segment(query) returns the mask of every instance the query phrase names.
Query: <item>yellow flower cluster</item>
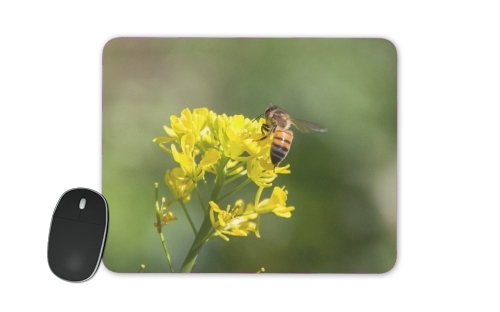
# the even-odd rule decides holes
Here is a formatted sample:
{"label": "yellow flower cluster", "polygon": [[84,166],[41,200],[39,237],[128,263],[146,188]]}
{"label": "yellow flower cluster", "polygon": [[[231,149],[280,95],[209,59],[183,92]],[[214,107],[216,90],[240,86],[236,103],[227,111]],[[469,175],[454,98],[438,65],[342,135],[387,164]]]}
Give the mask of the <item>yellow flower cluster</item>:
{"label": "yellow flower cluster", "polygon": [[[251,221],[257,219],[260,214],[272,212],[281,217],[290,217],[293,207],[286,207],[285,203],[287,195],[284,189],[276,187],[272,193],[271,198],[259,202],[260,196],[264,188],[271,187],[278,174],[290,174],[289,165],[282,167],[275,167],[271,164],[270,155],[271,139],[265,140],[260,140],[263,136],[261,129],[265,119],[251,120],[241,115],[228,116],[225,114],[219,115],[205,108],[198,108],[191,111],[185,108],[179,116],[170,116],[170,127],[163,126],[167,136],[158,137],[153,140],[178,163],[179,167],[167,171],[165,175],[165,181],[175,199],[184,203],[190,200],[193,189],[197,188],[197,184],[200,180],[210,189],[209,184],[205,176],[206,172],[215,174],[214,184],[219,184],[216,195],[211,197],[209,212],[212,224],[217,235],[227,240],[227,235],[246,236],[249,232],[253,232],[258,236],[258,223]],[[253,181],[259,188],[258,195],[254,204],[243,205],[243,201],[239,200],[233,207],[223,210],[218,207],[218,200],[225,197],[219,197],[219,190],[226,184],[245,176],[248,182]]]}
{"label": "yellow flower cluster", "polygon": [[176,169],[167,171],[165,181],[176,198],[185,202],[189,200],[192,191],[196,182],[204,179],[205,172],[216,173],[217,168],[224,164],[227,176],[236,175],[246,175],[260,187],[270,187],[278,174],[290,174],[289,165],[274,168],[269,159],[270,140],[257,141],[262,138],[261,127],[265,120],[253,121],[241,115],[227,116],[225,114],[219,115],[205,108],[199,108],[192,111],[188,109],[183,110],[180,117],[170,116],[171,127],[163,127],[168,136],[155,138],[153,142],[159,143],[160,147],[168,153],[171,154],[182,170]]}
{"label": "yellow flower cluster", "polygon": [[[272,193],[271,198],[262,200],[256,204],[248,203],[246,208],[242,200],[238,200],[232,208],[228,205],[226,210],[222,210],[217,204],[212,201],[210,203],[210,219],[217,235],[227,241],[230,239],[225,235],[242,236],[247,236],[249,232],[254,232],[257,237],[260,237],[258,226],[258,219],[261,214],[272,212],[281,217],[287,218],[291,217],[291,213],[295,208],[292,206],[286,206],[287,193],[283,188],[275,187]],[[257,219],[257,223],[249,220]]]}

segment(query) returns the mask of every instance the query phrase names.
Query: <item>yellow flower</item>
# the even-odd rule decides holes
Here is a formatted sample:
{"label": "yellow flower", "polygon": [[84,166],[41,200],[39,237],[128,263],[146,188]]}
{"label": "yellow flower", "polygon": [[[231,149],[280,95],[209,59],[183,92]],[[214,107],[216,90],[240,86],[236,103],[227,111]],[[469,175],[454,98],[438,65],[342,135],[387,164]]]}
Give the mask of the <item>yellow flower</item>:
{"label": "yellow flower", "polygon": [[207,108],[197,108],[191,113],[189,109],[185,109],[181,112],[181,116],[180,118],[174,115],[170,117],[171,124],[171,128],[165,126],[164,128],[167,134],[171,137],[176,138],[180,138],[186,134],[193,134],[198,142],[203,129],[207,126],[206,125],[207,119],[209,112]]}
{"label": "yellow flower", "polygon": [[164,144],[167,143],[171,142],[175,140],[175,138],[166,137],[160,136],[162,137],[158,137],[152,140],[154,141],[152,142],[159,143],[160,148],[161,148],[165,151],[170,154],[172,154],[172,152],[170,149],[166,148]]}
{"label": "yellow flower", "polygon": [[[260,131],[256,123],[247,118],[242,115],[235,115],[229,117],[223,114],[219,116],[218,115],[213,126],[222,151],[225,156],[233,160],[244,161],[251,158],[256,157],[260,150],[260,146],[253,138],[254,134],[259,131]],[[242,156],[245,151],[248,155],[246,156]]]}
{"label": "yellow flower", "polygon": [[[260,238],[259,227],[260,215],[271,212],[280,217],[291,218],[291,213],[295,208],[292,206],[286,206],[287,194],[284,188],[275,187],[270,197],[259,202],[256,207],[251,202],[245,208],[243,200],[238,200],[232,209],[230,205],[227,206],[226,210],[222,210],[217,203],[210,201],[210,218],[212,225],[215,230],[216,235],[227,241],[230,239],[225,235],[242,236],[247,236],[249,232],[254,232],[255,236]],[[256,222],[250,221],[256,219]]]}
{"label": "yellow flower", "polygon": [[[167,148],[164,144],[174,141],[180,144],[183,137],[187,134],[193,135],[194,143],[197,144],[201,141],[206,142],[213,142],[213,138],[211,138],[209,130],[207,126],[207,118],[211,115],[215,114],[214,112],[210,111],[206,108],[197,108],[191,113],[189,109],[184,109],[181,113],[180,117],[173,115],[170,117],[171,127],[164,126],[164,129],[168,136],[169,137],[161,136],[156,138],[152,141],[159,144],[160,147],[168,153],[172,154],[171,150]],[[200,147],[207,145],[205,144],[201,144]]]}
{"label": "yellow flower", "polygon": [[163,226],[173,221],[177,220],[179,219],[175,216],[173,214],[171,211],[168,211],[163,214],[161,219],[162,223],[162,227]]}
{"label": "yellow flower", "polygon": [[248,177],[254,181],[259,187],[268,187],[272,186],[272,183],[277,176],[278,173],[285,174],[290,174],[289,164],[283,167],[278,167],[274,168],[272,164],[266,161],[262,158],[254,158],[247,161],[247,173]]}
{"label": "yellow flower", "polygon": [[[160,228],[164,226],[173,221],[177,220],[179,219],[175,216],[173,214],[171,211],[167,211],[168,206],[166,206],[165,199],[166,198],[162,198],[162,206],[160,210],[158,211],[161,224],[161,226]],[[158,226],[157,222],[154,222],[154,227],[158,228]]]}
{"label": "yellow flower", "polygon": [[245,208],[245,213],[249,218],[254,219],[258,215],[259,215],[271,212],[275,213],[278,217],[291,218],[291,211],[296,209],[292,206],[286,206],[287,192],[282,188],[278,187],[274,187],[273,191],[270,198],[263,200],[258,203],[256,208],[253,204],[249,203],[246,209]]}
{"label": "yellow flower", "polygon": [[165,178],[165,182],[175,199],[179,200],[183,202],[188,202],[191,198],[191,193],[194,188],[194,184],[193,181],[187,178],[185,172],[180,168],[174,168],[174,169],[166,171]]}
{"label": "yellow flower", "polygon": [[182,152],[178,152],[178,151],[174,144],[171,144],[172,154],[176,162],[178,162],[185,173],[187,177],[194,181],[198,181],[202,179],[204,175],[204,170],[216,163],[220,158],[220,153],[216,150],[212,148],[208,149],[206,153],[202,157],[201,161],[196,165],[195,157],[198,151],[195,147],[195,140],[194,135],[190,134],[182,136],[181,143],[181,148]]}
{"label": "yellow flower", "polygon": [[[225,235],[242,236],[247,236],[249,232],[256,232],[256,223],[249,221],[248,217],[242,215],[244,204],[242,200],[238,200],[235,204],[233,209],[231,209],[229,204],[225,210],[221,210],[215,202],[211,201],[209,202],[210,206],[210,218],[213,228],[215,229],[216,235],[227,241],[230,239]],[[215,213],[217,213],[217,217],[215,217]]]}
{"label": "yellow flower", "polygon": [[274,187],[273,191],[270,199],[265,199],[258,204],[255,210],[258,214],[266,213],[271,211],[280,217],[289,218],[291,217],[291,211],[296,209],[292,206],[286,206],[287,193],[284,188]]}

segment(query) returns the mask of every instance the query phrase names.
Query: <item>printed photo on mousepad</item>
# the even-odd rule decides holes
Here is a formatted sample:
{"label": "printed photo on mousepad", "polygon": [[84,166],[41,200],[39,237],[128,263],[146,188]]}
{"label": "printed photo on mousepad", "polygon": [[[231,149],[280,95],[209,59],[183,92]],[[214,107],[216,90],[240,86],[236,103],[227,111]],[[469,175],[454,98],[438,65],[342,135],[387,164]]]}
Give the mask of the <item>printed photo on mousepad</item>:
{"label": "printed photo on mousepad", "polygon": [[310,38],[115,38],[106,43],[103,50],[103,130],[102,193],[109,204],[109,230],[103,258],[104,264],[112,272],[169,273],[386,273],[394,267],[397,253],[396,182],[397,172],[397,54],[395,46],[386,39]]}

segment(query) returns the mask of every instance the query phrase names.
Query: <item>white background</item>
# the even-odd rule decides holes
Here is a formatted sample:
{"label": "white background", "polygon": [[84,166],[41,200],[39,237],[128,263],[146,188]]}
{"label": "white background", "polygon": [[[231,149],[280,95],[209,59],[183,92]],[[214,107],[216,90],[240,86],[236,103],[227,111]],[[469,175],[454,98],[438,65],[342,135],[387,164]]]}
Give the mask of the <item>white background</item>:
{"label": "white background", "polygon": [[[437,311],[456,309],[471,311],[491,311],[500,309],[498,281],[500,277],[500,179],[500,114],[500,23],[495,2],[429,1],[347,1],[325,5],[326,1],[247,1],[237,5],[232,1],[187,1],[181,2],[139,1],[77,2],[57,1],[12,1],[1,5],[0,21],[1,187],[1,258],[2,311],[51,308],[51,311],[87,311],[91,308],[134,311],[180,311],[193,308],[197,311],[262,310],[294,311],[323,309],[335,311],[383,310],[388,311]],[[121,36],[177,36],[383,37],[395,43],[398,53],[398,256],[395,269],[383,275],[222,275],[114,274],[102,265],[96,275],[85,283],[68,283],[54,277],[47,264],[47,238],[52,214],[59,197],[68,189],[81,186],[101,191],[101,64],[102,50],[107,40]]]}

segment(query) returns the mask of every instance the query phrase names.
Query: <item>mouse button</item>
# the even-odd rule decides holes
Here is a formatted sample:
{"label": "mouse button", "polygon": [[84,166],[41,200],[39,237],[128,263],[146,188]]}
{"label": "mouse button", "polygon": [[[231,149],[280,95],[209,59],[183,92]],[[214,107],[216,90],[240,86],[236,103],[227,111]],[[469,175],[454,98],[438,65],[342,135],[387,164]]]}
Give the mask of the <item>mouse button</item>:
{"label": "mouse button", "polygon": [[55,219],[52,225],[49,239],[48,258],[50,267],[54,274],[65,280],[72,281],[82,281],[88,279],[94,272],[100,261],[102,252],[103,238],[106,229],[102,226],[64,219]]}
{"label": "mouse button", "polygon": [[82,237],[85,237],[85,232],[81,222],[65,219],[61,219],[55,218],[52,223],[49,237],[48,252],[48,257],[49,267],[55,275],[63,279],[71,281],[75,281],[83,277],[81,272],[82,268],[81,255],[78,255],[78,249],[81,244]]}
{"label": "mouse button", "polygon": [[73,189],[64,193],[57,204],[56,209],[54,213],[54,217],[69,219],[78,220],[80,215],[79,203],[81,199],[85,193],[85,189]]}
{"label": "mouse button", "polygon": [[107,216],[106,205],[105,199],[100,195],[92,191],[87,191],[85,195],[86,201],[85,208],[81,209],[80,221],[85,222],[101,225],[106,225]]}

